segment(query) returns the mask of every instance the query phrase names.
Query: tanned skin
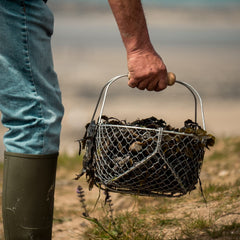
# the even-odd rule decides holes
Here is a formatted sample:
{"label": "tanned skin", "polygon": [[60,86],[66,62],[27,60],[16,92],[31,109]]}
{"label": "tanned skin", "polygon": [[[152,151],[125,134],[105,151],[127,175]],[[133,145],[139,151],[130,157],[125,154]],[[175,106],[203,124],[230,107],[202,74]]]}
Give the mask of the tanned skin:
{"label": "tanned skin", "polygon": [[130,74],[128,85],[133,88],[137,87],[138,89],[142,90],[146,89],[150,91],[161,91],[167,87],[167,70],[165,65],[162,59],[154,49],[150,40],[148,30],[144,13],[141,2],[140,0],[108,0],[110,6],[117,23],[121,36],[127,52],[128,70]]}

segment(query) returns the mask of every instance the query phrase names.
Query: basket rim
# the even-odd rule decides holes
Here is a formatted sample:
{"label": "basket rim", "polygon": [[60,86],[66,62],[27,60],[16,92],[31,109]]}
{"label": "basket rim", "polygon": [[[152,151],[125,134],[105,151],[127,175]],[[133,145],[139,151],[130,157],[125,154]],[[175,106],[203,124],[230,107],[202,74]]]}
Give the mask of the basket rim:
{"label": "basket rim", "polygon": [[159,128],[154,128],[140,127],[136,126],[122,125],[112,124],[100,123],[96,125],[99,127],[104,126],[111,127],[126,128],[133,129],[146,130],[158,132],[173,134],[188,136],[192,136],[197,138],[198,137],[194,134],[182,132],[173,131],[167,130],[163,130],[165,129],[161,127]]}

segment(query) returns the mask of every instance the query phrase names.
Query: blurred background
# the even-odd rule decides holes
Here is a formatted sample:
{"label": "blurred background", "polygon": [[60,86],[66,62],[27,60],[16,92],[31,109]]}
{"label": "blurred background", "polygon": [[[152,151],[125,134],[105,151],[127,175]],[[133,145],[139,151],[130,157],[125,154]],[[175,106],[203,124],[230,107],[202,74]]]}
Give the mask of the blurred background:
{"label": "blurred background", "polygon": [[[209,133],[219,136],[227,136],[240,135],[239,121],[240,113],[240,0],[181,0],[144,0],[143,3],[151,40],[154,46],[165,62],[169,71],[175,72],[178,80],[187,82],[196,88],[202,97],[205,113],[206,126]],[[78,150],[78,144],[75,140],[82,138],[84,133],[84,127],[90,120],[102,86],[111,78],[117,75],[127,73],[126,53],[123,45],[114,19],[107,2],[102,0],[49,0],[48,4],[55,16],[55,31],[52,41],[55,69],[59,78],[65,110],[61,140],[61,146],[60,151],[75,155]],[[154,116],[161,118],[173,126],[182,126],[185,119],[194,117],[194,103],[191,94],[183,87],[177,84],[160,93],[141,91],[127,87],[127,79],[121,79],[111,87],[104,112],[108,116],[113,116],[122,119],[133,120],[140,118]],[[198,121],[201,125],[202,120],[199,113]],[[4,130],[0,130],[3,136]]]}

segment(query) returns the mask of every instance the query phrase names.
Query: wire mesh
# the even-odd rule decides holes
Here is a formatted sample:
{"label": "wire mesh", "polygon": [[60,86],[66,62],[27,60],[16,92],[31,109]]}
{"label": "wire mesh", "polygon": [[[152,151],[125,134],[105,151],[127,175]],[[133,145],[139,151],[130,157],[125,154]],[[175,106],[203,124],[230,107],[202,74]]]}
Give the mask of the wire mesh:
{"label": "wire mesh", "polygon": [[99,124],[96,136],[96,148],[94,152],[93,160],[95,179],[96,183],[104,186],[112,191],[142,195],[157,195],[175,197],[183,195],[194,189],[198,181],[204,155],[204,150],[202,142],[196,135],[164,130],[162,128],[154,129],[139,127],[105,124]]}

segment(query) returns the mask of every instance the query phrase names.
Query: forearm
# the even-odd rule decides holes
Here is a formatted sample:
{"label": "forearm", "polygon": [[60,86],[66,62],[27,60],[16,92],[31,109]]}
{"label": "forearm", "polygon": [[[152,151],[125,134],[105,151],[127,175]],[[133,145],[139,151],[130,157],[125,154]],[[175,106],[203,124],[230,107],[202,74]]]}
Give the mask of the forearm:
{"label": "forearm", "polygon": [[136,87],[142,90],[146,89],[150,91],[154,90],[158,91],[162,90],[167,87],[168,80],[167,79],[167,71],[166,67],[161,58],[158,54],[154,49],[151,43],[145,18],[144,13],[141,2],[141,0],[108,0],[113,12],[124,44],[127,52],[128,68],[129,74],[129,78],[128,85],[131,87]]}
{"label": "forearm", "polygon": [[153,49],[152,45],[150,41],[144,13],[141,2],[140,0],[108,0],[109,3],[117,23],[122,39],[128,53],[136,51],[147,50],[151,50]]}

